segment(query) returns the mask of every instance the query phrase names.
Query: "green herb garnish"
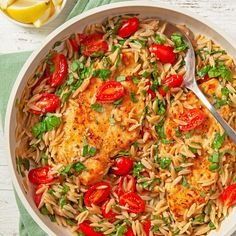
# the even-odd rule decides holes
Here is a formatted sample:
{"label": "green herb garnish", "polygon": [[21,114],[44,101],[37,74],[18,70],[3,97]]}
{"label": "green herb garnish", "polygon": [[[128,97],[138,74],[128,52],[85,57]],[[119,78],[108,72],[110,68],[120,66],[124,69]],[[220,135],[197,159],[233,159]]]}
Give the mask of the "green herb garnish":
{"label": "green herb garnish", "polygon": [[104,109],[100,104],[96,103],[95,104],[91,104],[91,106],[90,107],[97,112],[101,113],[105,110]]}

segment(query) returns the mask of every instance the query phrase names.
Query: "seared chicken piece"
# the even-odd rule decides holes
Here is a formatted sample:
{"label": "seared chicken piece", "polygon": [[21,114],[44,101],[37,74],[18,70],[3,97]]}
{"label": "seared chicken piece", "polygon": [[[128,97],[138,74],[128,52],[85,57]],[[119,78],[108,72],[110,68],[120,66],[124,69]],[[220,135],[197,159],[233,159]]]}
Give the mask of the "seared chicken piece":
{"label": "seared chicken piece", "polygon": [[[122,101],[118,107],[111,104],[99,102],[103,109],[101,113],[91,108],[91,104],[97,103],[95,96],[99,88],[104,83],[101,79],[93,77],[91,80],[87,88],[79,94],[77,98],[68,104],[67,110],[63,117],[65,123],[64,128],[64,136],[60,145],[58,146],[56,155],[52,158],[57,159],[57,162],[67,165],[77,161],[81,160],[84,146],[89,144],[89,148],[93,146],[96,148],[96,154],[91,157],[89,156],[83,157],[85,166],[87,167],[87,170],[82,172],[80,178],[83,185],[91,185],[100,181],[102,177],[106,174],[111,164],[111,158],[118,154],[122,150],[129,150],[131,144],[138,138],[140,132],[140,128],[137,124],[137,128],[130,130],[135,121],[138,125],[144,109],[144,98],[142,94],[138,92],[138,86],[132,82],[132,80],[120,82],[126,90]],[[134,63],[133,54],[128,53],[128,56],[130,64],[128,65],[121,64],[120,68],[112,74],[109,80],[114,80],[118,75],[131,76],[133,69],[138,65]],[[132,101],[130,94],[131,90],[135,94],[136,102]],[[132,111],[132,119],[129,119],[129,115]]]}
{"label": "seared chicken piece", "polygon": [[[180,125],[175,121],[178,120],[182,111],[180,106],[189,105],[195,108],[200,108],[206,115],[204,122],[196,128],[194,130],[194,136],[186,138],[185,135],[182,135],[183,143],[179,143],[179,160],[181,160],[182,151],[187,150],[183,147],[192,143],[198,143],[202,146],[201,155],[193,154],[188,157],[188,161],[194,164],[190,167],[191,173],[185,175],[189,187],[183,186],[182,181],[174,186],[170,183],[166,183],[166,193],[169,206],[174,218],[178,221],[183,221],[185,212],[195,203],[199,206],[199,205],[208,203],[200,193],[205,194],[210,194],[210,187],[207,186],[207,183],[216,184],[218,177],[218,173],[210,171],[209,167],[211,163],[208,159],[211,154],[207,148],[213,142],[216,132],[218,132],[222,129],[215,119],[210,113],[192,92],[189,92],[186,96],[186,100],[183,100],[181,105],[176,104],[176,108],[170,107],[164,127],[167,139],[171,139],[175,136],[176,128]],[[209,90],[211,95],[215,93],[218,97],[222,96],[221,92],[221,86],[217,80],[213,79],[202,84],[201,83],[201,88],[204,92],[205,89]],[[228,105],[223,105],[218,111],[227,121],[229,118],[230,113]],[[168,155],[171,151],[173,154],[173,149],[172,145],[160,144],[159,151]],[[178,163],[178,157],[173,161]]]}

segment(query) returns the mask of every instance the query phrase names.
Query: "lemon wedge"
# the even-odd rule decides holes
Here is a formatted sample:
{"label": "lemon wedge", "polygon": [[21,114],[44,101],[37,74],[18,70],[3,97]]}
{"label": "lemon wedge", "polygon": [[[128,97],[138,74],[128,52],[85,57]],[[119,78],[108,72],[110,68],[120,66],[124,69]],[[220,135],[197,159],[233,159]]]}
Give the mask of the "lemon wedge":
{"label": "lemon wedge", "polygon": [[63,0],[52,0],[52,1],[55,7],[56,6],[60,6],[62,4]]}
{"label": "lemon wedge", "polygon": [[55,8],[53,4],[51,3],[53,2],[50,2],[50,6],[49,7],[45,12],[37,21],[33,22],[34,26],[37,28],[41,27],[44,23],[45,24],[54,13],[55,12]]}
{"label": "lemon wedge", "polygon": [[5,9],[10,5],[16,1],[14,0],[0,0],[0,7],[1,9]]}
{"label": "lemon wedge", "polygon": [[6,8],[6,12],[9,16],[17,21],[24,23],[31,23],[35,22],[41,17],[45,14],[46,10],[48,10],[50,7],[50,0],[18,0],[16,1],[8,7]]}

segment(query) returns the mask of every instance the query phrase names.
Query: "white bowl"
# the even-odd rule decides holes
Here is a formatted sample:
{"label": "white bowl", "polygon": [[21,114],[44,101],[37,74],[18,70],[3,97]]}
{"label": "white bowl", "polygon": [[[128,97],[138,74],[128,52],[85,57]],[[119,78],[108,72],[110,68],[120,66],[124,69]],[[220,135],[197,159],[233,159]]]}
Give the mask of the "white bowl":
{"label": "white bowl", "polygon": [[[69,1],[67,0],[63,0],[62,4],[61,5],[60,10],[52,15],[42,26],[44,26],[55,20],[60,14],[61,16],[61,14],[64,9],[66,5]],[[8,18],[8,20],[20,26],[30,28],[34,28],[36,27],[32,24],[28,23],[22,23],[18,21],[17,21],[12,18],[6,13],[2,10],[0,8],[0,13],[7,18]]]}
{"label": "white bowl", "polygon": [[[16,114],[16,110],[15,105],[16,99],[20,97],[28,79],[39,63],[51,49],[56,41],[61,40],[66,36],[74,32],[81,32],[85,25],[101,21],[108,16],[130,13],[138,13],[142,16],[151,17],[156,17],[175,23],[185,23],[194,33],[202,33],[211,38],[217,43],[221,45],[226,51],[230,53],[234,60],[236,59],[236,54],[235,43],[223,32],[217,29],[217,27],[203,19],[183,9],[177,9],[179,8],[156,3],[152,1],[134,1],[130,2],[124,2],[106,5],[87,11],[65,23],[49,35],[40,48],[31,55],[23,67],[17,78],[11,93],[8,105],[5,123],[5,130],[8,152],[9,163],[13,182],[17,192],[22,202],[29,213],[43,230],[50,235],[62,235],[66,236],[71,234],[66,229],[53,223],[46,217],[40,214],[33,201],[32,192],[25,193],[19,177],[16,171],[15,154],[16,141],[15,140]],[[230,216],[223,221],[221,228],[219,232],[211,232],[210,236],[228,236],[236,230],[236,224],[235,220],[236,216],[236,207]]]}

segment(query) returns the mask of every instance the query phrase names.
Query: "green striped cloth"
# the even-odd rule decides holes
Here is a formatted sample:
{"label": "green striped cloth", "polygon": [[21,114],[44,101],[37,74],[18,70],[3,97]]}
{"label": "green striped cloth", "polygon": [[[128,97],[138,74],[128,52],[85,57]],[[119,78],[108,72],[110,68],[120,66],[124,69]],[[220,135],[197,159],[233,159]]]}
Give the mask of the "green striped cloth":
{"label": "green striped cloth", "polygon": [[[31,53],[32,52],[19,52],[21,53],[1,54],[0,57],[0,92],[1,90],[0,97],[0,131],[1,131],[5,116],[7,103],[10,93],[11,89],[18,74],[24,63]],[[20,215],[20,223],[19,230],[20,236],[43,236],[47,235],[34,221],[28,213],[21,202],[17,195],[15,193],[17,204],[19,209]],[[71,12],[68,18],[69,19],[85,11],[93,8],[99,6],[111,3],[123,1],[125,0],[78,0],[75,6]]]}

